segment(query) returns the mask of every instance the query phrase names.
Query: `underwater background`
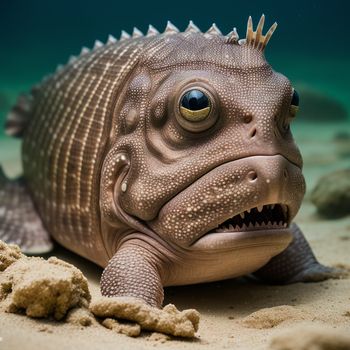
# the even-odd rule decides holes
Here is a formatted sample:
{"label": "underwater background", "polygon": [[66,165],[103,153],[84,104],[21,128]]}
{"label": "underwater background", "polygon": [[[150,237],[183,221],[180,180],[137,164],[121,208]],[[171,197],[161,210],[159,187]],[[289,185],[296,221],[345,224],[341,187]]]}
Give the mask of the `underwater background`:
{"label": "underwater background", "polygon": [[[309,148],[305,162],[310,165],[314,162],[318,166],[306,168],[307,172],[325,173],[332,168],[343,168],[350,165],[349,151],[343,149],[349,149],[350,129],[350,39],[350,31],[348,21],[350,10],[350,2],[344,0],[324,1],[214,1],[122,1],[47,1],[1,0],[0,5],[0,124],[3,125],[7,113],[19,93],[27,91],[47,74],[53,72],[58,64],[66,63],[69,56],[78,54],[83,46],[92,47],[95,40],[106,41],[109,33],[118,38],[122,29],[130,33],[135,25],[144,33],[150,23],[162,32],[168,19],[181,30],[185,29],[191,18],[202,31],[206,31],[214,21],[225,35],[236,26],[241,38],[245,37],[247,17],[252,14],[255,26],[263,12],[266,16],[266,29],[276,20],[278,27],[266,51],[266,55],[273,68],[287,76],[299,92],[300,98],[300,111],[293,126],[294,135],[301,149]],[[20,142],[4,136],[3,128],[0,128],[0,151],[3,159],[18,155]],[[334,159],[323,158],[323,148],[334,147]],[[316,180],[319,176],[309,176]],[[308,142],[310,134],[313,140]]]}
{"label": "underwater background", "polygon": [[[58,64],[65,64],[71,55],[79,54],[82,46],[92,47],[96,39],[105,42],[110,33],[119,39],[121,29],[131,33],[135,26],[145,33],[150,23],[162,32],[168,19],[182,31],[186,28],[190,19],[204,32],[215,22],[224,34],[236,27],[241,38],[245,37],[248,16],[252,15],[255,27],[262,13],[266,15],[265,30],[276,20],[279,26],[270,41],[265,53],[273,68],[289,78],[300,95],[300,109],[292,126],[294,138],[303,155],[307,192],[295,221],[301,228],[320,262],[326,265],[349,271],[349,277],[338,280],[282,286],[261,284],[251,279],[238,279],[202,284],[165,288],[165,304],[171,303],[180,309],[196,308],[202,315],[198,338],[192,341],[172,340],[162,345],[143,336],[138,339],[120,336],[98,324],[85,327],[63,321],[37,320],[3,311],[8,299],[0,303],[0,349],[13,350],[61,349],[76,350],[154,349],[158,345],[162,349],[183,350],[252,349],[256,350],[279,349],[340,348],[342,336],[350,336],[350,310],[349,306],[350,274],[350,25],[350,0],[319,1],[315,0],[216,1],[196,0],[130,1],[18,0],[0,0],[0,164],[8,176],[17,176],[21,173],[20,156],[21,140],[5,136],[2,126],[9,111],[19,93],[28,91],[46,75],[54,72]],[[72,264],[81,270],[87,278],[93,299],[99,296],[102,269],[57,244],[50,254]],[[268,347],[269,343],[281,337],[283,347]],[[350,349],[350,337],[342,348]],[[283,339],[283,332],[290,332],[291,336]],[[320,204],[324,205],[324,213],[320,213]],[[34,275],[42,277],[39,269]]]}

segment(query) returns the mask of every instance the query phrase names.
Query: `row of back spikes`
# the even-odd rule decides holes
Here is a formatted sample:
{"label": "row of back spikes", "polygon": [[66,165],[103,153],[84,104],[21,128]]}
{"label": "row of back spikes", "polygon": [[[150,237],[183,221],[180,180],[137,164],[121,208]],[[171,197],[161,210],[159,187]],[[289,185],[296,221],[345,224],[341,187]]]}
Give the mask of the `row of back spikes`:
{"label": "row of back spikes", "polygon": [[[248,19],[247,30],[245,39],[239,40],[239,36],[236,28],[226,35],[226,42],[230,44],[245,44],[253,46],[259,50],[263,51],[271,37],[277,26],[277,22],[273,24],[265,35],[262,34],[265,18],[263,13],[257,26],[256,31],[253,30],[253,23],[250,15]],[[145,36],[138,28],[134,27],[132,35],[128,34],[126,31],[122,30],[119,41],[122,41],[132,38],[146,37],[150,37],[162,34],[167,35],[180,33],[180,30],[174,25],[169,20],[163,33],[160,33],[154,26],[150,25]],[[224,36],[214,22],[211,27],[203,35],[209,37],[214,36]],[[118,41],[113,35],[109,35],[106,44],[104,44],[100,41],[96,40],[92,49],[95,50],[105,45],[113,44]],[[200,29],[191,20],[184,32],[191,33],[202,33]],[[72,63],[76,61],[78,57],[92,51],[88,48],[83,46],[79,56],[72,56],[69,58],[68,63]],[[61,69],[61,65],[56,68]]]}
{"label": "row of back spikes", "polygon": [[[140,29],[134,27],[131,35],[124,30],[121,31],[121,35],[119,41],[123,41],[131,38],[150,37],[162,34],[167,35],[175,34],[181,31],[173,24],[169,20],[163,33],[160,33],[155,27],[150,24],[147,32],[145,36]],[[92,49],[86,47],[82,47],[81,51],[79,56],[80,56],[102,47],[102,46],[116,43],[118,40],[114,36],[110,34],[105,44],[99,40],[96,40]],[[208,37],[212,35],[223,35],[219,28],[218,28],[214,22],[207,32],[203,33]],[[186,28],[184,32],[191,33],[202,33],[200,29],[190,20],[188,27]],[[233,31],[228,34],[227,37],[233,43],[238,43],[239,37],[236,28],[234,28]],[[68,63],[73,63],[78,57],[78,56],[70,56]]]}

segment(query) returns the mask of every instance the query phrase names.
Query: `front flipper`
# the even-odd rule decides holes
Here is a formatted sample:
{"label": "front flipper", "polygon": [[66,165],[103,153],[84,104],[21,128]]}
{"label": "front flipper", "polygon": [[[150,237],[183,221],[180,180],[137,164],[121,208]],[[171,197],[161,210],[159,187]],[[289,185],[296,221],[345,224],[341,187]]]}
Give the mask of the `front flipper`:
{"label": "front flipper", "polygon": [[121,246],[117,252],[109,262],[102,275],[101,280],[101,289],[102,295],[112,297],[133,297],[141,299],[150,305],[158,308],[162,306],[164,295],[161,275],[163,268],[163,264],[158,254],[154,252],[155,248],[143,241],[136,239],[128,241]]}
{"label": "front flipper", "polygon": [[41,219],[37,213],[31,198],[27,191],[24,181],[21,179],[11,181],[6,177],[0,165],[0,239],[7,243],[12,243],[18,245],[25,254],[41,254],[49,252],[53,246],[50,238],[42,223]]}
{"label": "front flipper", "polygon": [[290,228],[293,235],[293,240],[286,250],[281,253],[270,260],[267,264],[253,274],[258,278],[271,283],[280,283],[284,284],[300,282],[316,282],[325,280],[331,278],[339,278],[344,275],[344,271],[322,265],[317,260],[303,234],[299,227],[294,222]]}
{"label": "front flipper", "polygon": [[172,304],[167,305],[162,309],[164,295],[163,290],[163,284],[164,278],[169,270],[167,252],[161,252],[152,245],[140,239],[132,239],[122,244],[103,272],[101,280],[101,290],[103,297],[93,302],[90,306],[90,310],[97,316],[101,318],[115,318],[138,323],[142,329],[159,332],[182,337],[194,337],[198,327],[200,317],[198,312],[192,309],[180,311]]}

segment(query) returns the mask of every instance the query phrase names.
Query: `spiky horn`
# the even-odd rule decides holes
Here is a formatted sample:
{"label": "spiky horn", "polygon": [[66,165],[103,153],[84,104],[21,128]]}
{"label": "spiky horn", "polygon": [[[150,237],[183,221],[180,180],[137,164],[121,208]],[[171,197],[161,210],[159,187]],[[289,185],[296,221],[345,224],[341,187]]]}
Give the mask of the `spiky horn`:
{"label": "spiky horn", "polygon": [[249,16],[247,25],[247,29],[246,38],[244,42],[246,45],[255,47],[256,48],[261,51],[263,51],[267,45],[269,41],[277,26],[276,22],[272,25],[265,35],[263,35],[263,30],[265,19],[264,13],[260,19],[256,29],[256,31],[254,31],[252,18],[253,17]]}

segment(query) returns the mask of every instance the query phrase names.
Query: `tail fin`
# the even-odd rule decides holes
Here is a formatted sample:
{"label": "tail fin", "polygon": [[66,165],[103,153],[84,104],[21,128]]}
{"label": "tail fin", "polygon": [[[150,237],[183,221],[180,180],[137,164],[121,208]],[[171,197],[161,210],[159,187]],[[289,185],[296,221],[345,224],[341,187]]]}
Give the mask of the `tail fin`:
{"label": "tail fin", "polygon": [[24,253],[31,254],[41,254],[49,252],[53,247],[52,242],[37,212],[30,196],[22,179],[13,180],[9,180],[0,165],[0,240],[18,245]]}
{"label": "tail fin", "polygon": [[15,137],[22,137],[23,134],[29,122],[31,114],[33,103],[33,98],[32,94],[21,94],[18,98],[16,104],[12,108],[8,114],[5,124],[5,131],[7,135]]}

